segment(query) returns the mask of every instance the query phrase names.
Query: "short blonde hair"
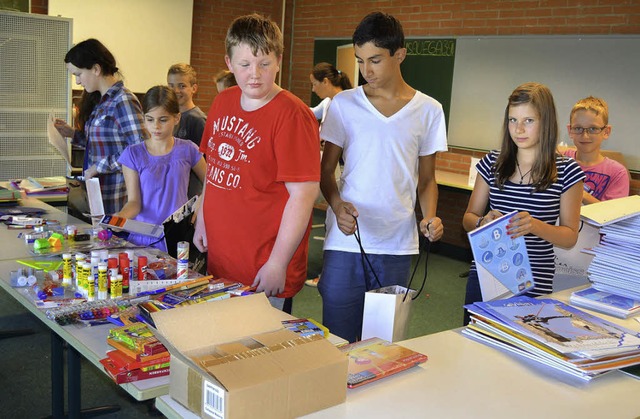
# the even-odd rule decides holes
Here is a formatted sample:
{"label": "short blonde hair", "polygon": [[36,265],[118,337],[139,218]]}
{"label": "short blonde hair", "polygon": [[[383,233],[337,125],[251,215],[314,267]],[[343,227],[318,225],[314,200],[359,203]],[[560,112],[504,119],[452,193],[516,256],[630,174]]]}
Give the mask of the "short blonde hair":
{"label": "short blonde hair", "polygon": [[281,57],[284,49],[283,36],[281,31],[275,22],[259,14],[256,13],[235,18],[228,29],[225,41],[226,54],[230,57],[232,56],[232,48],[244,43],[249,46],[255,56],[259,51],[266,55],[273,52],[276,57]]}
{"label": "short blonde hair", "polygon": [[589,96],[589,97],[579,100],[573,107],[570,114],[570,123],[575,113],[581,110],[594,112],[597,115],[601,116],[605,125],[608,125],[608,106],[605,100],[593,96]]}
{"label": "short blonde hair", "polygon": [[168,75],[177,74],[184,75],[188,77],[191,84],[197,84],[197,74],[195,70],[191,65],[184,63],[178,63],[171,66],[168,71]]}

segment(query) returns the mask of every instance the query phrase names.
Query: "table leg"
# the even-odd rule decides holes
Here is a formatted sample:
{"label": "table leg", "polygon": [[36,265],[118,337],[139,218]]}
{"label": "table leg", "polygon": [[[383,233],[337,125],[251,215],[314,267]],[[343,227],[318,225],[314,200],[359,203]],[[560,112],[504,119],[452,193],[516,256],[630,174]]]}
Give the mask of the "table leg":
{"label": "table leg", "polygon": [[67,353],[68,396],[68,418],[73,419],[80,418],[81,412],[81,356],[76,349],[69,345],[68,344]]}
{"label": "table leg", "polygon": [[52,414],[53,418],[62,418],[65,416],[64,407],[64,358],[63,354],[64,350],[64,340],[59,335],[52,331],[51,334],[51,384],[52,406]]}

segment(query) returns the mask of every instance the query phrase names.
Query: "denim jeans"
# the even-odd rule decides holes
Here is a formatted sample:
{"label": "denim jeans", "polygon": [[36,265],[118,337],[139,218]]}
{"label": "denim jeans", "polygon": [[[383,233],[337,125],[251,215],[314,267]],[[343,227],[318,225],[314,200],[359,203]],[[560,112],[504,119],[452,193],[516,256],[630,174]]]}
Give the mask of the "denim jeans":
{"label": "denim jeans", "polygon": [[328,250],[324,252],[323,259],[322,277],[318,284],[318,289],[323,299],[323,324],[328,328],[330,332],[351,342],[359,340],[361,336],[365,294],[367,290],[393,285],[407,285],[411,263],[411,255],[385,255],[371,254],[367,255],[379,282],[375,278],[365,261],[366,271],[363,270],[362,255],[357,253]]}

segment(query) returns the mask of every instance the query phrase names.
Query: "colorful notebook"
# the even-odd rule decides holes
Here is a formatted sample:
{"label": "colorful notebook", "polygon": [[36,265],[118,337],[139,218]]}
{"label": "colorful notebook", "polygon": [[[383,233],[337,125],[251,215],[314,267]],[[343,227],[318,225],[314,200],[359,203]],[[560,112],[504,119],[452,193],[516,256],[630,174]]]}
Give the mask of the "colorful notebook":
{"label": "colorful notebook", "polygon": [[523,293],[534,287],[534,283],[524,237],[513,239],[508,236],[506,228],[516,211],[514,211],[468,233],[469,240],[473,253],[482,293],[483,301],[505,298]]}
{"label": "colorful notebook", "polygon": [[342,352],[348,355],[349,359],[347,385],[351,389],[380,379],[397,373],[416,366],[427,361],[428,357],[425,355],[399,345],[375,337],[339,347]]}

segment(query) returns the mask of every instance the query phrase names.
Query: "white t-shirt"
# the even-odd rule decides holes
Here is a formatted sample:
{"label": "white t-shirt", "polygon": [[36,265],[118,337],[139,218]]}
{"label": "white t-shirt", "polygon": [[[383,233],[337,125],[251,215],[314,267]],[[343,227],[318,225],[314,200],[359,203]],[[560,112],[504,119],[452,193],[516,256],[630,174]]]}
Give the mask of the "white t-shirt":
{"label": "white t-shirt", "polygon": [[[359,212],[358,222],[363,246],[366,253],[404,255],[418,253],[418,231],[414,213],[418,178],[418,158],[447,150],[445,119],[441,104],[434,99],[418,91],[404,107],[390,117],[383,116],[370,102],[361,87],[339,93],[334,97],[322,127],[321,138],[343,148],[344,169],[338,184],[342,199],[353,204]],[[339,230],[332,210],[328,207],[326,219],[327,232],[323,249],[353,252],[360,252],[356,239],[352,235],[346,236]]]}
{"label": "white t-shirt", "polygon": [[331,102],[331,98],[327,97],[326,96],[319,104],[314,107],[311,107],[311,109],[314,114],[316,118],[322,122],[325,118],[330,104]]}

